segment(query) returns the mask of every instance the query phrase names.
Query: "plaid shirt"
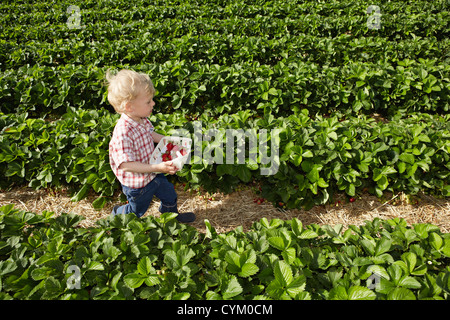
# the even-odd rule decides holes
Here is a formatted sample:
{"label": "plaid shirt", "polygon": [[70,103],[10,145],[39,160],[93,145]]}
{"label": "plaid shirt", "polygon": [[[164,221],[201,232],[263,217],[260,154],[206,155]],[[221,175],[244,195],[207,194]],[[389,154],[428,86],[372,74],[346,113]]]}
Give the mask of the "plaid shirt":
{"label": "plaid shirt", "polygon": [[154,173],[141,173],[125,172],[118,167],[125,162],[133,162],[150,163],[150,158],[154,150],[154,141],[151,134],[154,130],[153,124],[145,117],[144,124],[137,123],[125,114],[122,114],[114,129],[112,138],[109,144],[109,157],[112,170],[122,185],[132,188],[141,188],[147,185],[157,175]]}

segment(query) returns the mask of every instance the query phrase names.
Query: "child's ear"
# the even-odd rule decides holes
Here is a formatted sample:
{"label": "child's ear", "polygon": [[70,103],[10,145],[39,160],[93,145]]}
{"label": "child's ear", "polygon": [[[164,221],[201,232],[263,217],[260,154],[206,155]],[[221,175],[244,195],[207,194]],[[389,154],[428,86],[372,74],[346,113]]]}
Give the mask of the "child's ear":
{"label": "child's ear", "polygon": [[128,101],[124,103],[124,110],[127,112],[129,112],[133,110],[132,105],[130,101]]}

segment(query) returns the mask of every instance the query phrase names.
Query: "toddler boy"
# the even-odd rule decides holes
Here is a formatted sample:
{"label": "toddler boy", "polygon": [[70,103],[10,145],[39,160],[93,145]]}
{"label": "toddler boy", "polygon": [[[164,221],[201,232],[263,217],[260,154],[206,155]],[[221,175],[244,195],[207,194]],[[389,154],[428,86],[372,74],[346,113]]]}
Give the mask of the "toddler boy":
{"label": "toddler boy", "polygon": [[[114,108],[121,116],[114,129],[112,138],[109,145],[109,156],[111,168],[121,184],[128,201],[126,205],[113,207],[112,215],[133,213],[140,217],[145,214],[154,196],[161,200],[159,212],[178,212],[177,205],[177,195],[173,186],[162,173],[175,174],[177,169],[170,160],[157,164],[150,164],[150,158],[154,150],[154,142],[158,143],[164,136],[157,133],[148,118],[152,112],[155,104],[153,98],[155,91],[153,84],[148,75],[130,70],[122,70],[113,76],[108,70],[106,77],[109,83],[108,88],[108,100]],[[178,214],[177,219],[181,222],[187,223],[195,221],[195,213],[190,212]]]}

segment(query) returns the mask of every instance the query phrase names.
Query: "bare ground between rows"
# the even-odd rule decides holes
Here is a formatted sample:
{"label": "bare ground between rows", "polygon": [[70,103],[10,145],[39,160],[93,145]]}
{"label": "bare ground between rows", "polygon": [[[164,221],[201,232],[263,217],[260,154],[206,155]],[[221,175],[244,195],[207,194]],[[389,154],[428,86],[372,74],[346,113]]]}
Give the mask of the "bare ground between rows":
{"label": "bare ground between rows", "polygon": [[[404,218],[409,225],[417,223],[429,223],[439,226],[442,232],[450,232],[450,198],[437,198],[424,194],[420,194],[413,197],[412,202],[404,193],[388,194],[382,198],[367,194],[360,195],[354,202],[348,202],[346,195],[337,195],[331,204],[317,206],[308,211],[299,209],[289,210],[274,207],[271,203],[265,202],[261,204],[254,203],[254,199],[259,197],[252,187],[241,186],[240,190],[227,194],[219,193],[209,194],[191,190],[185,191],[182,185],[177,185],[178,202],[179,212],[191,211],[196,213],[197,219],[192,225],[201,232],[205,231],[204,219],[208,219],[217,232],[224,233],[232,230],[241,225],[245,231],[250,229],[253,223],[265,217],[269,220],[276,218],[286,220],[297,218],[305,225],[309,224],[330,225],[342,224],[345,228],[351,225],[362,225],[367,220],[372,220],[376,217],[383,219]],[[55,212],[55,215],[71,212],[85,217],[81,224],[84,227],[94,226],[96,221],[110,215],[113,206],[119,204],[119,193],[113,198],[117,200],[110,202],[101,210],[94,209],[92,203],[97,196],[93,194],[79,202],[72,202],[69,195],[63,190],[36,190],[29,188],[22,187],[0,192],[0,206],[15,203],[15,208],[32,212],[39,213],[45,210]],[[159,216],[159,200],[155,197],[145,215]]]}

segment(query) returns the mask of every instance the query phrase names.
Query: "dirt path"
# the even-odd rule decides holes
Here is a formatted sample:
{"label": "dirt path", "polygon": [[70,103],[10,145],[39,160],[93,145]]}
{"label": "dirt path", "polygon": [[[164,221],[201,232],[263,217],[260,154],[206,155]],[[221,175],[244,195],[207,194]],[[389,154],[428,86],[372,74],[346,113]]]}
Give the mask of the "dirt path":
{"label": "dirt path", "polygon": [[[376,217],[384,219],[390,219],[396,217],[404,218],[408,224],[421,223],[431,223],[440,227],[442,232],[450,232],[450,199],[439,199],[426,195],[418,195],[409,202],[404,194],[390,195],[383,200],[371,195],[364,195],[351,204],[344,195],[336,197],[336,203],[315,207],[308,211],[300,210],[286,210],[273,207],[271,203],[264,202],[260,204],[253,202],[258,196],[250,187],[244,187],[240,190],[227,195],[219,193],[211,195],[195,191],[185,191],[180,184],[176,188],[179,198],[179,211],[194,211],[197,215],[197,221],[191,224],[202,232],[205,230],[204,219],[208,219],[218,232],[226,232],[242,225],[247,231],[254,221],[258,221],[264,217],[268,219],[278,218],[287,220],[296,217],[305,224],[327,224],[360,225],[366,220],[371,220]],[[60,214],[64,212],[72,212],[87,217],[82,223],[83,226],[93,226],[96,220],[107,217],[110,213],[113,206],[119,203],[119,197],[117,193],[117,201],[108,203],[102,210],[95,210],[90,203],[97,197],[93,195],[77,203],[70,201],[70,197],[65,191],[43,190],[35,190],[28,188],[16,188],[9,191],[0,192],[0,206],[12,203],[19,209],[39,213],[45,210]],[[146,214],[158,216],[159,200],[155,198]]]}

